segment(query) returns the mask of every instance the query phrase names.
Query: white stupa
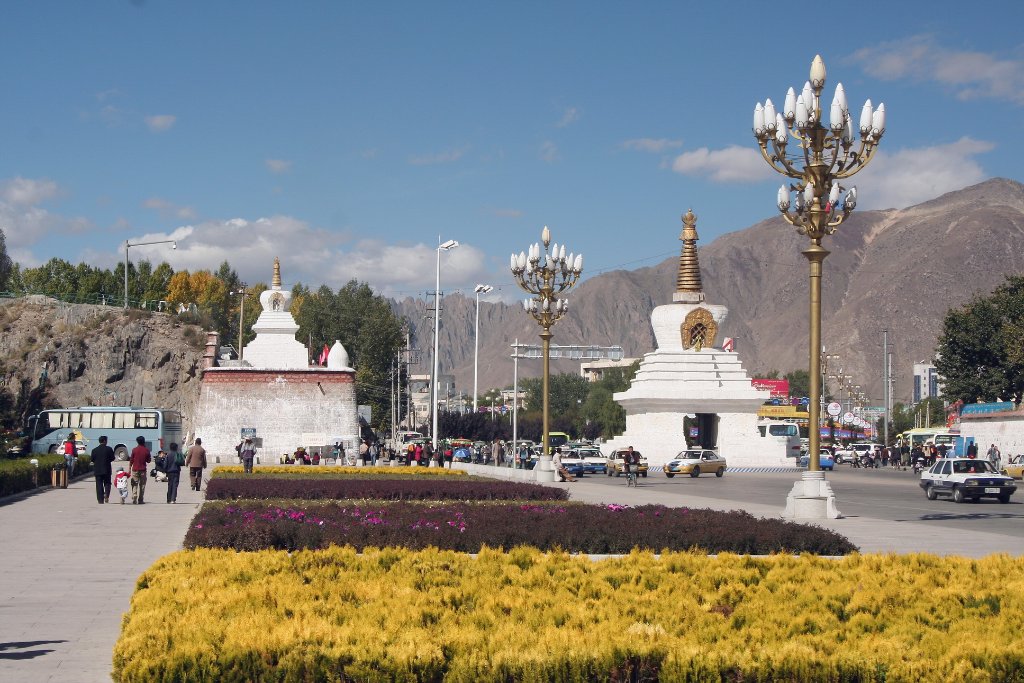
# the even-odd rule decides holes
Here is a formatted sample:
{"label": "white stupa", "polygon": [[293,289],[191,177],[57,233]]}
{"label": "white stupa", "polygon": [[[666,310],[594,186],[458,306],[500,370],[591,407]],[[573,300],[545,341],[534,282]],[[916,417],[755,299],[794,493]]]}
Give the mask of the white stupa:
{"label": "white stupa", "polygon": [[684,417],[697,417],[699,447],[717,449],[728,461],[729,467],[793,467],[793,461],[786,458],[785,448],[761,437],[757,428],[758,410],[770,396],[769,392],[754,388],[736,353],[716,347],[716,340],[728,312],[727,307],[705,303],[696,246],[696,216],[690,210],[682,218],[684,227],[680,238],[683,243],[673,303],[656,307],[650,316],[658,349],[645,355],[628,390],[614,394],[614,398],[626,411],[626,431],[605,445],[606,451],[631,445],[645,456],[652,467],[662,466],[687,446]]}
{"label": "white stupa", "polygon": [[257,321],[252,328],[256,336],[244,349],[243,356],[245,362],[254,368],[273,369],[306,369],[309,365],[307,348],[295,338],[299,327],[289,309],[292,301],[291,291],[282,289],[279,258],[275,257],[273,272],[272,287],[260,294],[260,302],[263,309]]}

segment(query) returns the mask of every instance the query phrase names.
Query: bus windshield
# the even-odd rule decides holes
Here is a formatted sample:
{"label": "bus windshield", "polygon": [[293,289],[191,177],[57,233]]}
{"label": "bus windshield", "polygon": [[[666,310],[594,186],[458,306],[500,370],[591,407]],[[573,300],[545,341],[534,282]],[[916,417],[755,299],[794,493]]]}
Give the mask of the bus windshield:
{"label": "bus windshield", "polygon": [[72,432],[89,450],[97,445],[99,436],[107,436],[109,446],[113,448],[118,459],[124,460],[140,435],[144,438],[150,450],[167,448],[171,442],[181,443],[182,431],[182,419],[179,412],[154,408],[110,407],[80,407],[47,410],[34,417],[32,441],[32,451],[36,453],[56,453],[59,446]]}

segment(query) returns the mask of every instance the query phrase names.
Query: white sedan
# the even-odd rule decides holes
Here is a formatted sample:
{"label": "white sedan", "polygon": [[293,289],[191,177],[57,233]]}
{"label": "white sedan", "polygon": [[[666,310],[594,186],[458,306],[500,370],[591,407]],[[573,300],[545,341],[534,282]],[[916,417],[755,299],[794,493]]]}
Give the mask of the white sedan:
{"label": "white sedan", "polygon": [[1011,477],[998,473],[988,460],[960,458],[939,459],[931,468],[922,473],[920,484],[929,500],[935,500],[938,495],[949,495],[957,504],[969,500],[976,503],[981,497],[993,497],[998,499],[1000,503],[1009,503],[1011,495],[1016,491],[1016,484]]}

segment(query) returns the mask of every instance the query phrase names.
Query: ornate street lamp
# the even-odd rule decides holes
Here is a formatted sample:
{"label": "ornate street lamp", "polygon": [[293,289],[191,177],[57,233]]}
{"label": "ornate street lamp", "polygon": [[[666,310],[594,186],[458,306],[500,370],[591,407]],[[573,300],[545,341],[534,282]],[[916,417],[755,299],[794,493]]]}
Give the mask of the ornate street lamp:
{"label": "ornate street lamp", "polygon": [[[753,131],[764,159],[777,172],[794,180],[789,186],[783,184],[778,191],[777,205],[784,218],[810,239],[810,245],[802,252],[808,260],[810,269],[809,382],[812,394],[809,404],[809,468],[791,494],[785,515],[839,517],[834,495],[819,468],[821,341],[821,283],[822,263],[829,253],[821,244],[823,237],[833,234],[856,205],[856,188],[846,189],[839,183],[864,168],[873,158],[885,129],[884,103],[874,110],[869,99],[862,108],[858,129],[860,136],[858,143],[842,83],[838,84],[830,106],[825,111],[820,100],[825,84],[826,68],[818,54],[811,63],[810,78],[798,96],[792,87],[787,92],[782,111],[777,111],[770,99],[756,105],[753,120]],[[819,503],[803,503],[812,498]],[[796,149],[788,147],[792,140]]]}
{"label": "ornate street lamp", "polygon": [[569,303],[558,295],[575,285],[581,275],[583,259],[582,255],[566,254],[565,245],[555,244],[549,248],[551,238],[550,231],[546,225],[542,232],[543,251],[537,242],[530,246],[528,253],[522,252],[511,255],[511,270],[519,286],[532,296],[524,301],[524,308],[540,325],[543,350],[542,389],[543,427],[541,461],[538,465],[538,480],[549,477],[554,478],[550,465],[549,440],[549,362],[551,333],[550,329],[567,311]]}

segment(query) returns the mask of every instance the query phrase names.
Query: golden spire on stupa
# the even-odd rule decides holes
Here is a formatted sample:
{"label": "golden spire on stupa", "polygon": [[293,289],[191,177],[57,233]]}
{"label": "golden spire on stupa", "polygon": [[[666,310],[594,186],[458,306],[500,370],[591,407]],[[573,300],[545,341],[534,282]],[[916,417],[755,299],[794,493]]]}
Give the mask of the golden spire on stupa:
{"label": "golden spire on stupa", "polygon": [[[677,279],[677,288],[674,300],[686,299],[700,301],[704,300],[696,243],[698,239],[696,228],[697,218],[691,209],[681,218],[684,226],[679,239],[683,241],[680,258]],[[677,295],[685,295],[681,297]]]}
{"label": "golden spire on stupa", "polygon": [[272,289],[281,289],[282,284],[280,268],[280,262],[278,257],[275,257],[274,262],[273,268]]}

